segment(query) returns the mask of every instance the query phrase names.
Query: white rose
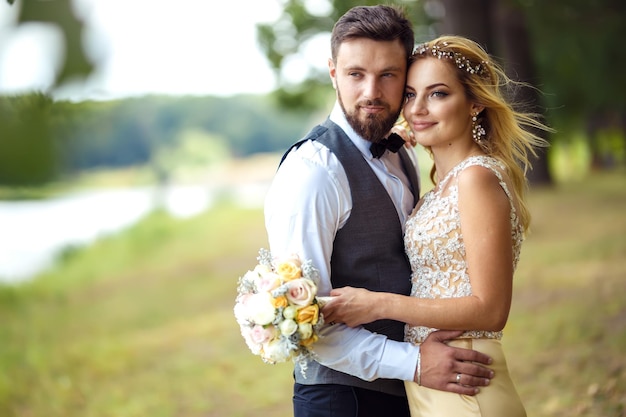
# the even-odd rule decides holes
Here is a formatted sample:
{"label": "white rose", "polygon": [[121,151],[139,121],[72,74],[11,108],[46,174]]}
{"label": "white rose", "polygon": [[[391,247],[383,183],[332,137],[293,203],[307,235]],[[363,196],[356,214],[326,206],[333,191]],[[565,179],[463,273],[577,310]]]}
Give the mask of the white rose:
{"label": "white rose", "polygon": [[269,324],[274,321],[276,314],[276,310],[272,303],[272,296],[268,293],[263,292],[254,294],[247,300],[246,305],[249,319],[256,324],[263,325]]}
{"label": "white rose", "polygon": [[295,319],[297,315],[298,307],[296,306],[287,306],[283,311],[283,316],[287,319]]}
{"label": "white rose", "polygon": [[259,276],[262,277],[266,277],[271,275],[275,275],[271,268],[266,265],[259,264],[254,268],[254,272]]}
{"label": "white rose", "polygon": [[281,332],[281,334],[285,336],[289,336],[295,333],[298,329],[298,325],[294,320],[288,319],[280,323],[279,328]]}
{"label": "white rose", "polygon": [[309,323],[302,323],[298,325],[298,332],[301,337],[302,340],[305,340],[311,337],[313,333],[313,328],[311,324]]}
{"label": "white rose", "polygon": [[263,352],[264,350],[263,358],[271,362],[283,362],[290,357],[290,353],[283,345],[279,340],[274,340],[263,345]]}
{"label": "white rose", "polygon": [[241,325],[245,324],[248,319],[248,311],[245,304],[245,298],[243,297],[235,304],[234,309],[234,314],[237,321],[240,325]]}
{"label": "white rose", "polygon": [[254,271],[247,271],[244,276],[243,278],[245,281],[254,283],[258,281],[259,277],[259,276],[258,272]]}

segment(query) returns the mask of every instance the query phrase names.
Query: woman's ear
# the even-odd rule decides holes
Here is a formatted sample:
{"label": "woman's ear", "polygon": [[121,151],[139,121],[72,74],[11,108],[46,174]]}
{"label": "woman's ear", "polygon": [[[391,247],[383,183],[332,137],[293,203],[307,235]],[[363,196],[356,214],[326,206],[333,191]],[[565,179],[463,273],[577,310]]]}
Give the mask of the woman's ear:
{"label": "woman's ear", "polygon": [[485,107],[481,105],[476,104],[472,104],[470,110],[471,115],[478,115],[483,111]]}

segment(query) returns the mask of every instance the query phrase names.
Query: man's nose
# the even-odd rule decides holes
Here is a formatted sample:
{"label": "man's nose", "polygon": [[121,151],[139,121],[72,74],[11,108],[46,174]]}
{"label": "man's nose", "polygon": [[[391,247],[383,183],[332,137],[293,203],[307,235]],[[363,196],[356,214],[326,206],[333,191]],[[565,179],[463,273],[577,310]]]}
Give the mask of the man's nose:
{"label": "man's nose", "polygon": [[370,99],[378,99],[381,95],[380,82],[376,78],[372,78],[365,81],[364,94],[365,98]]}

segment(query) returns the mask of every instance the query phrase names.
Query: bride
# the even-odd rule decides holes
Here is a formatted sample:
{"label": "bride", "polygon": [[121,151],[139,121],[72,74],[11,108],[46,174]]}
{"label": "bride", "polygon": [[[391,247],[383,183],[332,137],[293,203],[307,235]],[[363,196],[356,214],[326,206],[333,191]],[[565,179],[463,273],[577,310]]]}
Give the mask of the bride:
{"label": "bride", "polygon": [[[406,322],[405,340],[419,344],[435,329],[453,329],[466,331],[450,345],[482,351],[493,358],[494,379],[474,397],[425,388],[414,382],[405,382],[412,416],[498,416],[519,417],[527,415],[509,374],[500,340],[508,317],[511,303],[513,274],[518,261],[524,234],[528,230],[530,216],[524,200],[525,180],[524,173],[534,146],[542,146],[546,143],[526,128],[549,129],[530,115],[516,112],[499,91],[501,86],[511,82],[477,43],[461,37],[445,36],[419,46],[411,57],[405,94],[404,116],[417,142],[429,150],[435,162],[430,176],[436,186],[421,199],[406,223],[405,248],[413,270],[411,296],[372,292],[349,287],[332,290],[333,299],[323,310],[325,320],[344,323],[354,326],[384,318]],[[467,384],[469,376],[458,373],[452,383]]]}

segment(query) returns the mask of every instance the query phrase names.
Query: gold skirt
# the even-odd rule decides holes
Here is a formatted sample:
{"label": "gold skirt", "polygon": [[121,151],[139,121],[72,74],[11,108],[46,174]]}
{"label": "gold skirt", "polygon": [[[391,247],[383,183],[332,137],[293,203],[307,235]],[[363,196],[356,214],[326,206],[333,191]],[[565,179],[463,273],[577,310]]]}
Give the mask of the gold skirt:
{"label": "gold skirt", "polygon": [[470,416],[493,417],[526,417],[526,412],[509,374],[502,346],[499,340],[493,339],[458,339],[449,342],[450,346],[472,349],[489,355],[493,360],[490,366],[496,374],[487,387],[480,387],[480,392],[474,396],[463,395],[436,390],[420,386],[413,382],[405,382],[406,390],[412,417],[463,417]]}

